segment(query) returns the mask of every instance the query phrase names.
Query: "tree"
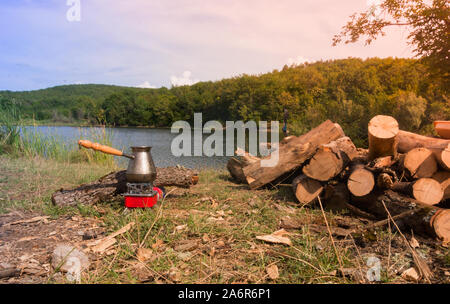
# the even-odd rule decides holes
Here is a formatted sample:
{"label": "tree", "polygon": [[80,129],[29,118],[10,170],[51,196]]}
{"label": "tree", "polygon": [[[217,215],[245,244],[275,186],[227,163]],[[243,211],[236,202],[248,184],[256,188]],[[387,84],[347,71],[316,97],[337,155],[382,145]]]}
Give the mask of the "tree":
{"label": "tree", "polygon": [[343,27],[341,32],[333,37],[333,45],[336,45],[344,40],[347,43],[354,43],[364,36],[366,37],[365,43],[369,44],[380,35],[384,37],[386,28],[393,26],[405,26],[409,28],[408,43],[413,47],[417,57],[422,58],[425,63],[429,66],[430,75],[441,80],[443,85],[444,91],[448,92],[450,81],[450,66],[449,62],[450,42],[450,6],[448,0],[383,0],[379,5],[373,6],[366,11],[358,14],[353,14],[350,21]]}
{"label": "tree", "polygon": [[427,106],[427,102],[423,97],[418,97],[412,92],[399,91],[393,98],[393,102],[395,106],[393,113],[393,115],[398,121],[401,128],[405,129],[409,129],[414,131],[418,130],[421,125]]}

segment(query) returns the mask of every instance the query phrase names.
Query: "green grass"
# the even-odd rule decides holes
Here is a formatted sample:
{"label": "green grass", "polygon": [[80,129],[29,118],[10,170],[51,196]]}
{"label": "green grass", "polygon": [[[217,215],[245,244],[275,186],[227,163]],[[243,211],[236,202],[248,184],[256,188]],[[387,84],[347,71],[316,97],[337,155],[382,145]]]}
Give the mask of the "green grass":
{"label": "green grass", "polygon": [[[369,256],[377,256],[382,263],[381,282],[388,283],[402,282],[394,268],[390,269],[386,265],[413,263],[407,249],[399,248],[389,256],[387,246],[391,240],[396,239],[397,243],[402,243],[401,238],[387,229],[381,229],[369,237],[364,237],[367,247],[357,249],[350,239],[334,238],[337,254],[333,247],[326,229],[321,232],[314,231],[309,223],[324,224],[324,218],[319,208],[298,208],[290,189],[259,190],[249,191],[246,186],[236,184],[228,180],[228,175],[225,171],[207,170],[201,172],[199,184],[188,189],[167,188],[168,196],[151,209],[125,209],[122,197],[95,205],[81,205],[64,208],[53,206],[50,201],[50,193],[62,187],[72,187],[95,179],[109,172],[110,168],[86,163],[57,162],[41,158],[23,159],[0,156],[0,212],[22,209],[36,210],[55,218],[61,218],[75,216],[87,219],[95,217],[100,220],[108,235],[131,222],[136,222],[132,229],[117,237],[117,246],[111,255],[100,255],[93,270],[83,273],[82,283],[139,283],[144,281],[154,283],[176,283],[174,273],[179,273],[180,283],[341,283],[346,284],[359,283],[354,277],[342,277],[332,273],[340,270],[338,256],[345,269],[354,269],[365,274],[368,269],[366,261]],[[306,222],[302,228],[289,231],[292,246],[262,242],[255,237],[279,230],[279,220],[286,215]],[[152,249],[153,259],[141,263],[137,259],[137,250],[142,244],[143,248]],[[187,252],[179,251],[176,246],[185,241],[196,242],[197,248]],[[272,281],[267,274],[267,266],[277,264],[280,276]],[[332,227],[341,215],[326,212],[327,219]],[[442,248],[442,265],[448,265],[449,253]],[[424,245],[420,249],[429,254]],[[210,220],[222,217],[222,221]]]}
{"label": "green grass", "polygon": [[[114,159],[111,155],[107,155],[102,153],[84,149],[78,149],[75,145],[66,143],[64,139],[56,133],[56,131],[44,133],[38,129],[35,121],[23,120],[20,115],[18,108],[14,105],[0,109],[0,154],[7,154],[12,156],[32,158],[39,157],[64,162],[85,162],[98,164],[110,167],[114,165]],[[113,134],[111,130],[104,128],[99,128],[79,129],[79,139],[88,137],[101,144],[111,146]]]}
{"label": "green grass", "polygon": [[19,208],[33,210],[42,210],[57,215],[66,212],[66,210],[62,210],[51,205],[50,198],[52,193],[58,189],[63,188],[76,186],[93,180],[114,170],[114,167],[102,166],[85,162],[77,163],[66,162],[50,160],[40,157],[26,158],[15,157],[0,155],[0,213],[4,213],[15,208]]}

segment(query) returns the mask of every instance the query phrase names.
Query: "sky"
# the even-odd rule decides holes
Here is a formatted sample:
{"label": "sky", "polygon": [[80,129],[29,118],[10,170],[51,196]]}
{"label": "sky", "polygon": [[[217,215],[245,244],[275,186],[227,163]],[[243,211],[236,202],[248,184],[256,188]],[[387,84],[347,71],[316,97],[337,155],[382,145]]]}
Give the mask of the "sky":
{"label": "sky", "polygon": [[165,86],[190,85],[199,81],[212,81],[244,74],[261,74],[293,64],[351,57],[412,57],[411,49],[406,43],[407,29],[395,28],[387,30],[387,35],[366,46],[363,41],[353,44],[343,44],[333,47],[332,40],[353,13],[365,10],[378,0],[169,0],[0,0],[0,90],[22,91],[40,89],[59,85],[97,83],[150,88]]}

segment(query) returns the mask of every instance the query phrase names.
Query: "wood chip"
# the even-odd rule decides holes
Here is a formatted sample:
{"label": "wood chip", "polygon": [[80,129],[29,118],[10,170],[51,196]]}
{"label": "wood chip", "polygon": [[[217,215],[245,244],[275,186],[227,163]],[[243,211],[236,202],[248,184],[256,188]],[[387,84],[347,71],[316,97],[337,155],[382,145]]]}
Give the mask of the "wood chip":
{"label": "wood chip", "polygon": [[135,223],[133,222],[131,222],[129,223],[117,231],[106,237],[107,238],[113,238],[128,231],[132,228]]}
{"label": "wood chip", "polygon": [[410,244],[412,248],[419,248],[420,246],[419,242],[413,237],[412,237],[410,241]]}
{"label": "wood chip", "polygon": [[419,273],[417,271],[414,267],[412,267],[404,271],[401,275],[402,278],[408,281],[414,282],[418,282],[420,279]]}
{"label": "wood chip", "polygon": [[279,278],[279,273],[278,268],[276,264],[275,264],[268,266],[266,269],[268,275],[270,279],[275,280]]}
{"label": "wood chip", "polygon": [[270,243],[283,244],[291,246],[292,244],[291,240],[287,237],[283,236],[289,233],[283,229],[280,230],[276,231],[270,235],[256,236],[256,239],[264,241]]}
{"label": "wood chip", "polygon": [[8,226],[12,225],[23,224],[32,223],[46,220],[50,218],[50,216],[40,216],[29,219],[21,220],[9,223],[4,224],[4,226]]}
{"label": "wood chip", "polygon": [[18,240],[18,242],[22,242],[34,240],[40,238],[36,236],[27,236],[29,237],[24,237]]}
{"label": "wood chip", "polygon": [[279,226],[280,228],[291,229],[298,229],[305,225],[304,224],[301,220],[297,218],[293,218],[289,216],[286,216],[280,219]]}
{"label": "wood chip", "polygon": [[154,253],[153,255],[153,250],[145,248],[138,248],[136,257],[137,257],[138,260],[142,262],[146,262],[147,261],[155,258]]}
{"label": "wood chip", "polygon": [[130,230],[134,224],[134,222],[130,222],[130,223],[126,225],[120,229],[110,235],[106,236],[106,237],[99,240],[96,240],[86,245],[89,247],[93,247],[90,249],[95,253],[103,253],[117,242],[115,238],[115,237],[124,233]]}
{"label": "wood chip", "polygon": [[100,241],[97,245],[96,245],[91,248],[91,250],[95,253],[104,253],[105,251],[116,243],[116,239],[114,238],[105,238],[101,240]]}

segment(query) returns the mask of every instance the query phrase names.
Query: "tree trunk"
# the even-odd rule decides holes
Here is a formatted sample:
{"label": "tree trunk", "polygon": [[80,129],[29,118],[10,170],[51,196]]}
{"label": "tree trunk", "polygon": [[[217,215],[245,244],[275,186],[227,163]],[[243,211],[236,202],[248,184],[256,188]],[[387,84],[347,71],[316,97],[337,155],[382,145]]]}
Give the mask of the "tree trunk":
{"label": "tree trunk", "polygon": [[426,148],[415,148],[406,153],[404,158],[403,163],[404,168],[407,172],[412,178],[416,178],[432,177],[433,175],[438,169],[436,160],[433,152]]}
{"label": "tree trunk", "polygon": [[398,141],[398,152],[402,153],[406,153],[415,148],[421,147],[431,149],[440,149],[442,150],[447,148],[450,143],[450,140],[443,139],[439,138],[435,138],[424,136],[409,132],[400,130],[397,135]]}
{"label": "tree trunk", "polygon": [[398,122],[392,117],[383,115],[379,115],[372,118],[369,123],[368,127],[369,149],[369,159],[373,160],[374,159],[379,157],[388,156],[392,156],[396,159],[397,149],[397,135],[399,131]]}
{"label": "tree trunk", "polygon": [[227,164],[227,168],[232,178],[240,183],[247,183],[245,176],[243,173],[244,162],[234,157],[232,157],[228,160]]}
{"label": "tree trunk", "polygon": [[358,153],[355,146],[349,137],[343,137],[337,140],[321,146],[307,165],[303,167],[303,173],[309,177],[321,181],[327,181],[338,175],[352,159],[356,157]]}
{"label": "tree trunk", "polygon": [[243,169],[244,174],[251,189],[255,189],[268,184],[284,174],[293,170],[299,167],[308,159],[312,156],[320,145],[325,144],[344,136],[342,129],[328,120],[323,123],[302,136],[293,139],[286,144],[280,146],[276,153],[278,153],[278,160],[268,164],[264,167],[262,162],[267,161],[274,160],[271,155],[254,163],[247,166]]}
{"label": "tree trunk", "polygon": [[437,181],[431,178],[422,178],[413,182],[400,182],[394,183],[391,189],[398,192],[409,195],[416,199],[418,201],[424,204],[429,205],[435,205],[439,203],[442,199],[444,194],[441,184]]}
{"label": "tree trunk", "polygon": [[350,193],[345,184],[339,183],[335,185],[327,185],[324,190],[324,206],[326,210],[340,211],[348,208],[348,205],[350,201]]}
{"label": "tree trunk", "polygon": [[375,185],[375,181],[374,174],[370,171],[364,168],[363,164],[357,164],[351,169],[351,173],[349,177],[347,182],[347,186],[350,192],[355,196],[364,196],[370,193],[373,189]]}
{"label": "tree trunk", "polygon": [[259,158],[254,156],[247,152],[243,150],[238,148],[235,153],[238,157],[231,157],[227,163],[227,168],[229,172],[233,179],[234,179],[240,183],[247,183],[246,177],[245,176],[243,172],[243,168],[248,165],[257,161],[261,159]]}
{"label": "tree trunk", "polygon": [[392,181],[392,176],[387,173],[380,173],[377,178],[377,187],[384,190],[390,189],[393,187],[394,183],[393,179]]}
{"label": "tree trunk", "polygon": [[[93,182],[81,185],[73,189],[66,190],[62,189],[53,193],[52,198],[53,205],[64,206],[70,206],[79,204],[79,203],[88,205],[97,203],[103,201],[111,200],[117,195],[127,192],[126,182],[126,172],[124,169],[123,171],[113,172]],[[198,182],[198,175],[197,171],[188,169],[173,167],[166,168],[157,168],[157,177],[153,185],[157,187],[168,186],[175,186],[185,188],[187,188]]]}
{"label": "tree trunk", "polygon": [[379,193],[375,193],[362,197],[353,197],[352,202],[355,206],[376,216],[380,219],[385,219],[388,217],[385,209],[382,202],[384,202],[391,215],[394,216],[411,211],[411,214],[395,221],[401,229],[409,232],[412,229],[415,233],[426,236],[432,236],[441,239],[446,243],[450,241],[450,210],[426,205],[418,201],[401,195],[388,189],[387,191]]}
{"label": "tree trunk", "polygon": [[370,163],[370,167],[378,169],[379,168],[389,167],[395,162],[392,157],[393,156],[386,156],[384,157],[380,157],[375,159]]}
{"label": "tree trunk", "polygon": [[304,175],[300,175],[293,180],[292,185],[295,195],[299,202],[304,205],[312,202],[319,196],[323,189],[323,187],[321,183],[308,177]]}

